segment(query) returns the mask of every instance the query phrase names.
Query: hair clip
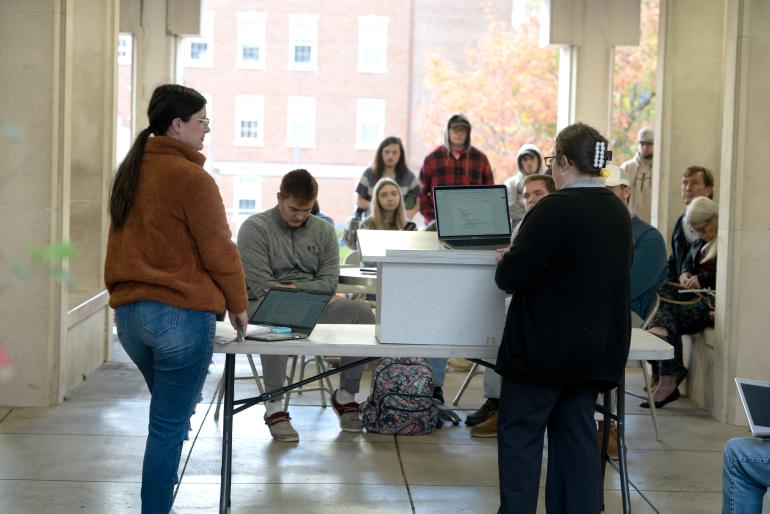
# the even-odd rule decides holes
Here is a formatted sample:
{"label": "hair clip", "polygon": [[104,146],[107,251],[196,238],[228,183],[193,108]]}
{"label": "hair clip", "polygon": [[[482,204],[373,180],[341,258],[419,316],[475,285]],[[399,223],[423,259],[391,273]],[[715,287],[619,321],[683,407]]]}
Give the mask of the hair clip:
{"label": "hair clip", "polygon": [[605,142],[601,141],[597,141],[595,145],[595,149],[594,160],[593,164],[595,168],[603,168],[605,160],[604,155],[606,146]]}

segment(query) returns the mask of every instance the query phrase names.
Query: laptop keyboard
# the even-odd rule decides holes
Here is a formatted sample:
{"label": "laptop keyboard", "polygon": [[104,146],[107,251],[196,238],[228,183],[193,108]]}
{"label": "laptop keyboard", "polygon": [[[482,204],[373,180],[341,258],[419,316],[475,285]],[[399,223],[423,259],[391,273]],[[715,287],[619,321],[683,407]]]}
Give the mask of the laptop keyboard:
{"label": "laptop keyboard", "polygon": [[502,248],[510,246],[510,240],[506,238],[501,239],[487,240],[472,239],[466,240],[458,240],[446,241],[446,244],[452,248],[456,248],[458,249],[471,247],[486,248],[495,248],[493,247]]}

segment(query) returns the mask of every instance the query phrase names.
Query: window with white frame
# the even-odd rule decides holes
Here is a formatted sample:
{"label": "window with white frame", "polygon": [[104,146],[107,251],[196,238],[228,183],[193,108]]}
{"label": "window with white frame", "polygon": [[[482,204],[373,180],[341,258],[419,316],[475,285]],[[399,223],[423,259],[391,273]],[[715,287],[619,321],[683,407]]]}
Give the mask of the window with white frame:
{"label": "window with white frame", "polygon": [[264,97],[259,95],[237,95],[235,101],[235,133],[234,144],[238,146],[262,146],[264,143]]}
{"label": "window with white frame", "polygon": [[127,33],[120,33],[118,40],[118,48],[117,52],[118,62],[119,65],[132,65],[132,44],[133,38],[131,34]]}
{"label": "window with white frame", "polygon": [[292,70],[317,70],[318,39],[318,23],[319,15],[315,14],[289,14],[289,57],[288,68]]}
{"label": "window with white frame", "polygon": [[357,103],[356,126],[356,149],[376,149],[381,141],[384,137],[385,113],[385,103],[384,99],[358,99]]}
{"label": "window with white frame", "polygon": [[316,99],[312,97],[289,96],[287,104],[287,131],[286,146],[290,147],[311,148],[315,147],[315,129],[316,107]]}
{"label": "window with white frame", "polygon": [[265,46],[266,20],[267,14],[263,12],[249,11],[242,11],[237,13],[237,54],[236,67],[243,68],[261,69],[265,68]]}
{"label": "window with white frame", "polygon": [[387,36],[388,18],[381,16],[358,16],[358,72],[373,73],[387,73]]}
{"label": "window with white frame", "polygon": [[213,67],[214,43],[214,26],[215,12],[212,10],[205,10],[203,16],[203,20],[200,37],[192,37],[184,38],[183,50],[185,66],[192,67]]}
{"label": "window with white frame", "polygon": [[235,215],[232,221],[235,225],[234,234],[237,234],[242,223],[250,216],[261,211],[261,193],[262,195],[261,181],[258,177],[252,176],[238,176],[234,190],[234,205]]}

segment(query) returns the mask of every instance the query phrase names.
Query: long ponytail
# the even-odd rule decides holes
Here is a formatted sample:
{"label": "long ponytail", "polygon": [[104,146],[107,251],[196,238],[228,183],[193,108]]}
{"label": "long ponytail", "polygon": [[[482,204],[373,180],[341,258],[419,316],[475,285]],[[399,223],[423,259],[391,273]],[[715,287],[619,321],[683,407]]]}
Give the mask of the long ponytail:
{"label": "long ponytail", "polygon": [[134,143],[119,167],[112,184],[109,206],[109,212],[114,229],[120,228],[124,223],[129,210],[133,203],[136,195],[136,190],[146,142],[153,131],[148,127],[139,133]]}

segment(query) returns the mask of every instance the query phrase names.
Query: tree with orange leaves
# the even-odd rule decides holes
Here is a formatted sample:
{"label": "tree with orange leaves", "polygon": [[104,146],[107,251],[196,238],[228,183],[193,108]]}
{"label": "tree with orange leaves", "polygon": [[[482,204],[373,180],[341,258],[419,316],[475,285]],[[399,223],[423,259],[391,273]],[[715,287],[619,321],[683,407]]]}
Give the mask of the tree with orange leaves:
{"label": "tree with orange leaves", "polygon": [[659,0],[642,0],[640,18],[641,37],[639,46],[616,48],[613,73],[612,114],[612,136],[614,152],[613,162],[620,163],[633,157],[637,149],[636,136],[638,130],[644,126],[653,126],[655,115],[655,99],[658,38]]}
{"label": "tree with orange leaves", "polygon": [[497,184],[517,171],[516,155],[520,146],[526,143],[535,143],[546,154],[552,151],[556,125],[558,70],[558,50],[538,47],[538,19],[531,14],[528,21],[515,29],[508,24],[497,22],[492,23],[483,38],[468,50],[466,56],[467,69],[459,70],[439,54],[429,56],[425,78],[426,86],[434,92],[435,100],[424,105],[419,114],[418,129],[429,146],[436,143],[436,127],[444,126],[449,112],[463,112],[469,117],[473,126],[472,137],[474,146],[482,150],[490,160]]}
{"label": "tree with orange leaves", "polygon": [[[444,126],[449,113],[461,111],[467,114],[473,125],[473,144],[486,153],[493,168],[496,182],[500,183],[517,171],[516,154],[522,143],[533,143],[539,146],[545,155],[551,153],[556,132],[558,73],[558,50],[554,48],[539,48],[538,43],[539,26],[534,4],[528,4],[526,20],[517,27],[501,22],[492,22],[483,38],[467,50],[464,69],[458,69],[442,56],[434,53],[428,58],[425,79],[426,86],[434,92],[434,100],[424,105],[419,113],[418,129],[429,147],[438,143],[436,127]],[[655,116],[655,74],[657,63],[657,32],[659,0],[641,0],[641,40],[639,46],[616,48],[613,68],[612,119],[613,161],[619,163],[631,158],[636,150],[635,136],[640,127],[652,124]]]}

